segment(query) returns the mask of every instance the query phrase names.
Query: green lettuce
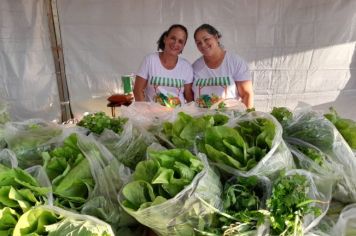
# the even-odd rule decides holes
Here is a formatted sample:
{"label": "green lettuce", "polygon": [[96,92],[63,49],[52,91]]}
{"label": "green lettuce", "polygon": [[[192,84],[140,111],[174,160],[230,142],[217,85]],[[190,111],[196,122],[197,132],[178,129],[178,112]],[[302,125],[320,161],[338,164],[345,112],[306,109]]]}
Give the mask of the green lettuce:
{"label": "green lettuce", "polygon": [[30,236],[44,235],[55,236],[66,235],[89,236],[109,236],[114,235],[109,225],[96,219],[95,218],[83,215],[79,215],[52,207],[36,207],[38,208],[33,208],[21,216],[16,225],[12,236],[22,236],[26,235]]}

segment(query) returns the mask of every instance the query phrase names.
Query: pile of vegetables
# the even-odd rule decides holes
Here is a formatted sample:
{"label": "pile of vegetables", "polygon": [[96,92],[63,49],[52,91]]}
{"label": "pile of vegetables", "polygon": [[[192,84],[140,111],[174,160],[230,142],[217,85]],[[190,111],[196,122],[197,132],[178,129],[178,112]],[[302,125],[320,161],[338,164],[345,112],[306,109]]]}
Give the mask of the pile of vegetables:
{"label": "pile of vegetables", "polygon": [[265,222],[265,213],[262,209],[265,205],[264,201],[268,191],[268,183],[261,180],[256,176],[245,177],[239,176],[234,176],[226,182],[224,186],[224,190],[221,196],[223,203],[223,210],[219,211],[217,208],[213,218],[213,224],[208,228],[203,231],[199,231],[202,235],[232,235],[248,233],[256,234],[257,228]]}
{"label": "pile of vegetables", "polygon": [[88,198],[89,194],[93,189],[95,184],[91,174],[89,162],[82,153],[78,146],[78,139],[76,134],[72,134],[64,140],[63,145],[56,148],[49,152],[43,152],[42,154],[44,161],[43,165],[52,183],[53,191],[54,195],[57,196],[56,201],[56,205],[69,208],[80,210],[82,206]]}
{"label": "pile of vegetables", "polygon": [[214,171],[210,169],[203,157],[198,157],[194,155],[189,151],[184,149],[172,149],[168,150],[148,150],[148,160],[140,162],[136,167],[133,177],[133,181],[123,187],[120,197],[120,203],[128,213],[143,224],[148,226],[161,235],[194,235],[194,227],[202,227],[210,225],[210,210],[201,202],[206,201],[213,205],[220,205],[221,184],[218,177]]}
{"label": "pile of vegetables", "polygon": [[303,218],[308,214],[312,214],[317,217],[321,214],[321,209],[310,204],[318,201],[315,199],[311,199],[308,195],[310,185],[305,176],[298,174],[293,175],[283,176],[277,180],[273,187],[271,197],[267,201],[267,207],[270,213],[272,235],[303,235]]}
{"label": "pile of vegetables", "polygon": [[178,194],[186,185],[190,184],[195,176],[203,169],[203,165],[201,161],[187,150],[177,149],[173,149],[165,151],[149,151],[148,155],[150,159],[137,164],[133,177],[134,181],[129,183],[123,188],[122,192],[125,199],[122,203],[125,207],[136,211],[142,209],[162,203]]}
{"label": "pile of vegetables", "polygon": [[255,120],[248,120],[240,122],[233,128],[226,126],[219,126],[211,127],[205,130],[203,143],[201,146],[201,151],[207,154],[208,158],[214,162],[220,163],[234,167],[240,170],[247,171],[255,167],[260,160],[270,151],[275,133],[275,127],[273,122],[264,118],[258,118]]}
{"label": "pile of vegetables", "polygon": [[350,119],[343,118],[339,116],[335,109],[331,107],[330,112],[324,115],[326,118],[332,122],[341,134],[345,139],[352,149],[356,149],[356,122]]}
{"label": "pile of vegetables", "polygon": [[191,107],[185,111],[183,106],[174,116],[158,119],[147,131],[138,125],[139,119],[132,123],[130,117],[111,118],[103,112],[94,113],[83,117],[77,124],[78,129],[37,120],[14,122],[3,111],[0,115],[0,235],[143,235],[147,227],[158,235],[321,235],[335,235],[353,232],[352,223],[356,217],[356,159],[355,155],[356,122],[339,116],[334,109],[324,115],[305,106],[292,111],[283,107],[276,107],[269,113],[251,110],[235,112],[227,109],[192,112]]}
{"label": "pile of vegetables", "polygon": [[190,150],[194,150],[194,144],[197,138],[200,138],[209,127],[224,125],[230,119],[225,115],[219,113],[212,115],[206,115],[198,117],[193,117],[183,112],[179,112],[175,121],[173,122],[163,122],[163,133],[168,141],[164,144],[168,143],[167,147],[185,148]]}
{"label": "pile of vegetables", "polygon": [[50,193],[50,188],[46,187],[41,187],[40,183],[32,176],[25,171],[19,168],[11,168],[4,166],[0,164],[0,223],[0,231],[1,235],[12,235],[14,229],[18,222],[21,215],[29,210],[33,206],[44,204],[47,200],[47,194]]}
{"label": "pile of vegetables", "polygon": [[96,134],[100,134],[106,129],[112,130],[112,131],[116,133],[120,133],[123,131],[123,127],[124,125],[127,121],[127,119],[119,117],[114,117],[112,118],[108,116],[103,112],[97,112],[95,113],[89,114],[83,117],[77,124],[79,126],[87,128],[90,132],[92,132]]}

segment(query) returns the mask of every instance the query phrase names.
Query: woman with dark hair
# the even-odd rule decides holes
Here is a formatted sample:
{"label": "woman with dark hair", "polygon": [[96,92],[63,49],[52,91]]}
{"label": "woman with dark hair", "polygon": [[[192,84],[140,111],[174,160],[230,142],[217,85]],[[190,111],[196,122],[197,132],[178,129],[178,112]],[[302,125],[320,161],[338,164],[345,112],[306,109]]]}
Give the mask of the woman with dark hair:
{"label": "woman with dark hair", "polygon": [[199,107],[209,107],[215,103],[231,98],[241,99],[248,109],[253,107],[253,98],[254,94],[250,75],[247,63],[242,58],[235,54],[224,49],[220,43],[221,33],[209,24],[203,24],[195,30],[194,37],[196,45],[202,56],[196,60],[193,64],[194,79],[193,86],[194,98]]}
{"label": "woman with dark hair", "polygon": [[153,101],[169,107],[175,107],[187,102],[193,101],[192,85],[193,77],[192,65],[185,59],[179,56],[182,52],[187,40],[188,34],[187,30],[183,25],[175,24],[162,34],[157,43],[158,45],[158,52],[152,53],[145,57],[137,74],[135,82],[134,91],[135,101]]}

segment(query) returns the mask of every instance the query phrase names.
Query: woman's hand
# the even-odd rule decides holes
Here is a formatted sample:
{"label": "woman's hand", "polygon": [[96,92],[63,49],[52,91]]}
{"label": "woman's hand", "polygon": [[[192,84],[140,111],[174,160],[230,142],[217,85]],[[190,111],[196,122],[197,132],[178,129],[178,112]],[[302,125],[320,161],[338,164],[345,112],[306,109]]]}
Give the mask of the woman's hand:
{"label": "woman's hand", "polygon": [[254,96],[252,82],[251,80],[247,80],[245,81],[237,81],[236,84],[239,96],[240,96],[242,101],[246,106],[248,108],[253,108],[254,106]]}
{"label": "woman's hand", "polygon": [[134,88],[133,93],[134,93],[135,101],[144,101],[145,99],[145,94],[144,92],[147,85],[147,80],[139,76],[136,76]]}

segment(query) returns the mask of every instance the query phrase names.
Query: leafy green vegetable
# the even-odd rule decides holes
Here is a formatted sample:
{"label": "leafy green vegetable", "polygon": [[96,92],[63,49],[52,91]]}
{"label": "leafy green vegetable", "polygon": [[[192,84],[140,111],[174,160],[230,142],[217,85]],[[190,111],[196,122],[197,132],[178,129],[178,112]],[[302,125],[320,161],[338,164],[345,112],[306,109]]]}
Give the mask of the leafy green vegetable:
{"label": "leafy green vegetable", "polygon": [[59,183],[53,186],[54,190],[54,194],[58,195],[65,200],[61,205],[68,201],[69,207],[74,207],[76,206],[71,204],[79,204],[79,205],[83,204],[88,197],[89,194],[94,185],[95,184],[90,171],[90,167],[89,163],[87,159],[82,159],[79,163],[72,168],[63,178]]}
{"label": "leafy green vegetable", "polygon": [[172,123],[166,121],[163,125],[163,132],[170,141],[178,148],[186,148],[192,150],[195,142],[198,137],[203,135],[205,130],[210,127],[224,124],[228,122],[228,117],[222,114],[217,113],[212,115],[208,115],[197,117],[193,117],[189,115],[179,111],[177,119]]}
{"label": "leafy green vegetable", "polygon": [[245,141],[248,145],[250,147],[256,146],[262,149],[266,149],[266,154],[271,147],[272,147],[272,143],[275,135],[275,129],[276,129],[275,125],[272,120],[265,118],[255,118],[257,119],[243,121],[239,122],[238,123],[236,128]]}
{"label": "leafy green vegetable", "polygon": [[16,168],[11,169],[4,166],[0,164],[0,235],[11,235],[17,223],[20,216],[27,211],[33,207],[37,205],[44,204],[47,200],[47,195],[50,191],[50,188],[42,187],[40,185],[36,179],[22,169]]}
{"label": "leafy green vegetable", "polygon": [[322,167],[325,161],[325,157],[324,153],[323,153],[319,150],[310,146],[305,146],[294,144],[292,144],[294,147],[306,156],[312,160],[317,164]]}
{"label": "leafy green vegetable", "polygon": [[335,109],[332,107],[330,107],[330,113],[324,114],[324,115],[328,120],[332,122],[341,134],[352,149],[356,149],[356,121],[350,119],[346,119],[339,116]]}
{"label": "leafy green vegetable", "polygon": [[332,150],[335,137],[333,127],[327,119],[316,112],[312,111],[305,111],[300,114],[294,118],[290,125],[286,126],[283,131],[283,136],[285,139],[292,138],[299,139],[303,141],[311,144],[320,149],[321,151],[326,152],[329,150]]}
{"label": "leafy green vegetable", "polygon": [[196,174],[203,169],[203,165],[201,161],[187,150],[181,149],[170,149],[172,150],[156,151],[152,150],[148,151],[149,160],[141,161],[136,167],[133,177],[134,181],[124,186],[122,193],[125,199],[122,203],[125,207],[134,210],[143,209],[156,204],[159,204],[176,195],[187,185],[191,183]]}
{"label": "leafy green vegetable", "polygon": [[303,229],[302,225],[304,216],[308,214],[312,214],[318,217],[321,213],[321,209],[314,206],[310,206],[310,204],[318,201],[308,197],[308,194],[310,186],[305,176],[297,174],[294,175],[282,176],[277,180],[273,187],[271,198],[267,200],[267,207],[270,212],[271,226],[273,235],[303,235]]}
{"label": "leafy green vegetable", "polygon": [[60,209],[48,207],[38,207],[30,210],[21,216],[19,220],[14,229],[13,236],[34,235],[47,235],[52,236],[67,235],[90,236],[112,236],[114,235],[109,225],[94,218],[90,218],[86,216],[74,214]]}
{"label": "leafy green vegetable", "polygon": [[261,201],[267,189],[263,188],[258,177],[254,176],[246,177],[238,176],[231,179],[225,183],[222,195],[223,203],[223,212],[218,211],[214,215],[213,224],[202,232],[202,235],[238,235],[255,235],[257,227],[263,223],[266,213],[260,210],[261,208]]}
{"label": "leafy green vegetable", "polygon": [[293,114],[288,108],[284,107],[273,107],[272,112],[271,110],[271,115],[273,115],[281,124],[284,127],[290,124],[290,123],[293,119]]}
{"label": "leafy green vegetable", "polygon": [[23,122],[8,122],[4,131],[4,138],[7,144],[9,149],[13,151],[18,159],[19,167],[23,168],[27,168],[36,165],[42,165],[41,152],[50,150],[62,133],[62,128],[56,125],[36,120],[31,120]]}
{"label": "leafy green vegetable", "polygon": [[0,235],[12,235],[13,230],[20,216],[15,210],[9,207],[5,207],[1,209],[0,210]]}
{"label": "leafy green vegetable", "polygon": [[123,129],[123,127],[127,120],[127,118],[123,118],[119,117],[115,118],[111,118],[108,116],[103,112],[98,112],[96,113],[90,114],[83,117],[76,125],[84,127],[88,129],[92,132],[97,134],[101,134],[104,130],[104,129],[108,129],[113,131],[116,133],[121,133]]}
{"label": "leafy green vegetable", "polygon": [[142,205],[148,202],[152,202],[154,201],[156,197],[154,193],[154,191],[150,183],[144,181],[138,180],[136,180],[136,181],[128,183],[124,188],[122,192],[125,198],[126,198],[124,202],[123,200],[123,205],[134,210],[138,210]]}
{"label": "leafy green vegetable", "polygon": [[56,148],[50,152],[43,152],[42,155],[44,162],[44,167],[49,177],[52,182],[54,194],[57,196],[56,201],[57,205],[76,209],[80,209],[82,205],[88,197],[95,184],[91,174],[89,162],[84,156],[78,146],[78,138],[77,134],[73,133],[64,140],[63,145]]}
{"label": "leafy green vegetable", "polygon": [[74,166],[84,158],[84,157],[77,145],[77,135],[74,133],[69,136],[63,141],[63,145],[58,147],[51,151],[42,153],[42,156],[44,160],[44,166],[49,178],[52,180],[61,175],[65,172],[67,168]]}
{"label": "leafy green vegetable", "polygon": [[15,210],[19,213],[22,213],[26,211],[31,207],[45,202],[48,192],[49,194],[50,189],[45,187],[41,187],[36,179],[34,179],[31,175],[19,168],[10,169],[4,170],[0,172],[0,207],[9,207]]}
{"label": "leafy green vegetable", "polygon": [[235,128],[224,126],[218,126],[210,127],[205,130],[204,139],[201,145],[198,146],[200,151],[207,154],[207,156],[212,162],[224,164],[243,171],[247,171],[255,167],[260,160],[266,155],[271,148],[273,140],[275,136],[275,124],[270,120],[266,118],[255,118],[251,120],[243,120],[238,122]]}

